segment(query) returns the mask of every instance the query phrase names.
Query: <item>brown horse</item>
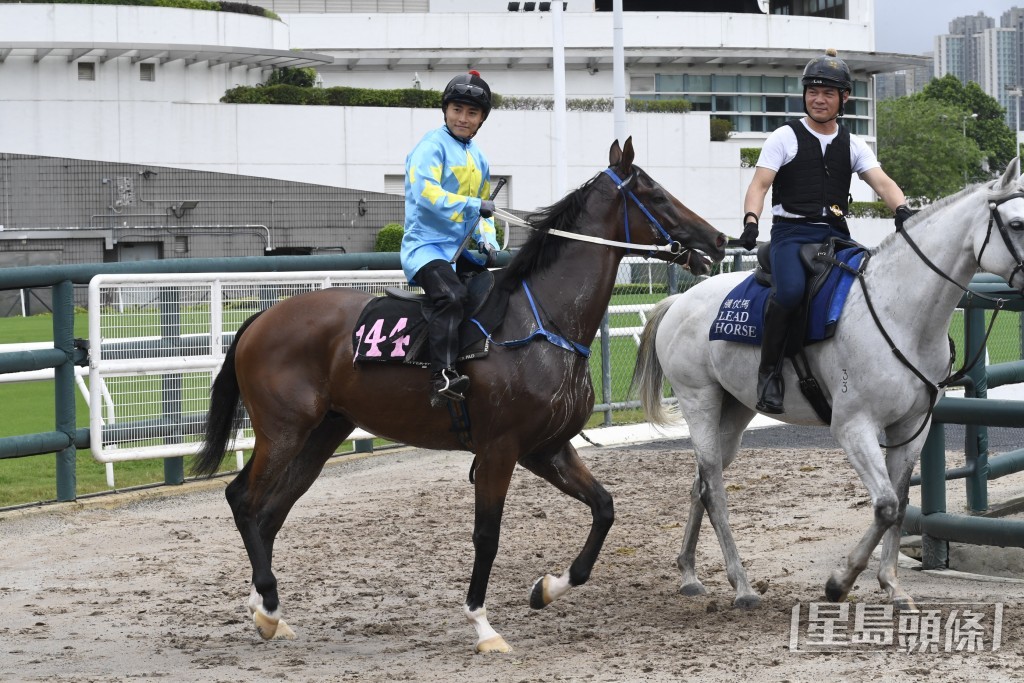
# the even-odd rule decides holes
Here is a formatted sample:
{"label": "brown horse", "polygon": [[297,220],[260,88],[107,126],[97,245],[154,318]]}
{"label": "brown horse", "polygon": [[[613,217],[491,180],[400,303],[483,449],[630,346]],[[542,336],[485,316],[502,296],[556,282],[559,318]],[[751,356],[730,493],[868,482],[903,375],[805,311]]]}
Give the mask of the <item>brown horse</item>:
{"label": "brown horse", "polygon": [[239,399],[248,411],[256,440],[251,458],[225,492],[253,569],[249,607],[261,637],[295,637],[281,618],[276,580],[271,567],[274,539],[294,503],[313,484],[324,464],[355,427],[404,444],[431,449],[462,450],[472,443],[475,492],[474,565],[464,610],[477,632],[476,650],[508,652],[509,646],[487,621],[484,597],[497,548],[506,494],[517,463],[592,508],[591,531],[579,555],[562,577],[544,576],[534,584],[530,606],[540,608],[587,580],[614,518],[612,498],[588,470],[570,442],[590,417],[595,400],[586,350],[595,337],[612,293],[618,264],[626,252],[623,240],[646,252],[668,242],[655,256],[664,260],[685,260],[692,271],[706,272],[708,263],[696,249],[718,261],[724,256],[725,237],[682,204],[633,163],[632,139],[611,145],[609,168],[533,218],[536,231],[506,268],[505,281],[515,283],[498,337],[519,341],[542,327],[570,341],[567,348],[541,340],[504,348],[497,339],[486,358],[462,365],[472,381],[464,408],[471,420],[468,439],[455,433],[449,409],[429,407],[427,372],[414,366],[353,363],[353,332],[358,316],[373,296],[356,290],[330,289],[291,297],[246,321],[237,333],[212,388],[205,440],[193,469],[200,474],[215,473],[240,420]]}

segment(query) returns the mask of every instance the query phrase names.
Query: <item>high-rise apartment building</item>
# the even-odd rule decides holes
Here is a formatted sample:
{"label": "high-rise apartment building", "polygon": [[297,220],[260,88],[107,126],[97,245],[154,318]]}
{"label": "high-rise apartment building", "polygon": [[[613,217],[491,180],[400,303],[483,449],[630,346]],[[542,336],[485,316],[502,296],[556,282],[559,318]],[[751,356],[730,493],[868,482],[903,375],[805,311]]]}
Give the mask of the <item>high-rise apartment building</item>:
{"label": "high-rise apartment building", "polygon": [[953,74],[964,83],[971,81],[977,82],[985,92],[998,101],[1006,110],[1006,122],[1012,128],[1020,128],[1020,98],[1018,94],[1024,79],[1024,9],[1015,7],[1003,13],[997,28],[995,20],[980,12],[976,15],[959,17],[949,23],[949,34],[935,37],[934,77]]}

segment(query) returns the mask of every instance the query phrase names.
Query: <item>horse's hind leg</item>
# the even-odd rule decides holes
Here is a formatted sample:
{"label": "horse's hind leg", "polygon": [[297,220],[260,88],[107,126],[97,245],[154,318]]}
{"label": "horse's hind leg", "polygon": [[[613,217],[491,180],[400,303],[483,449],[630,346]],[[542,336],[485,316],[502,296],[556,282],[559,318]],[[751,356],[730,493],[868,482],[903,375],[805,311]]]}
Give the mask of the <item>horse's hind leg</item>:
{"label": "horse's hind leg", "polygon": [[520,464],[552,484],[564,493],[585,503],[591,508],[592,523],[589,535],[582,549],[569,568],[559,577],[548,574],[535,581],[531,594],[530,605],[535,609],[543,608],[566,593],[573,587],[581,585],[588,580],[606,537],[614,521],[614,510],[612,498],[606,490],[593,476],[571,444],[566,442],[563,448],[551,455],[543,456],[530,455],[521,459]]}
{"label": "horse's hind leg", "polygon": [[259,440],[252,457],[238,477],[229,485],[226,494],[253,569],[251,592],[247,604],[259,633],[264,638],[293,638],[294,634],[280,616],[277,582],[272,570],[273,547],[276,536],[294,504],[309,488],[320,473],[325,462],[353,429],[352,424],[335,415],[330,415],[311,432],[293,457],[288,456],[297,450],[293,444],[299,439],[279,437],[273,444],[273,449],[265,451],[262,447],[265,440]]}
{"label": "horse's hind leg", "polygon": [[[736,590],[735,607],[753,608],[760,604],[760,597],[751,587],[736,546],[728,519],[727,499],[722,471],[736,458],[743,430],[755,413],[730,397],[722,396],[721,411],[714,411],[715,397],[705,395],[686,401],[682,408],[689,424],[691,441],[696,452],[698,473],[695,483],[703,507],[706,511],[718,538],[725,562],[728,580]],[[681,568],[684,574],[684,589],[688,584],[687,569],[683,564],[689,561],[692,580],[696,580],[696,574],[692,567],[700,522],[693,518],[695,503],[691,508],[691,518],[688,523],[680,559]],[[690,589],[699,592],[696,587]]]}

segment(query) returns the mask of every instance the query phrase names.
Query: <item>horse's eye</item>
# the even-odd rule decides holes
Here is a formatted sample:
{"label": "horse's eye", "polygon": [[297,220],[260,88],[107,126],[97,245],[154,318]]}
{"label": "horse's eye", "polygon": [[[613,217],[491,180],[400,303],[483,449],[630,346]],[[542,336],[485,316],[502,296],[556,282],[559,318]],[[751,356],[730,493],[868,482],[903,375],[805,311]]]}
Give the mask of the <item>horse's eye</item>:
{"label": "horse's eye", "polygon": [[1008,227],[1012,230],[1018,232],[1024,230],[1024,221],[1020,220],[1021,219],[1017,219],[1009,222]]}

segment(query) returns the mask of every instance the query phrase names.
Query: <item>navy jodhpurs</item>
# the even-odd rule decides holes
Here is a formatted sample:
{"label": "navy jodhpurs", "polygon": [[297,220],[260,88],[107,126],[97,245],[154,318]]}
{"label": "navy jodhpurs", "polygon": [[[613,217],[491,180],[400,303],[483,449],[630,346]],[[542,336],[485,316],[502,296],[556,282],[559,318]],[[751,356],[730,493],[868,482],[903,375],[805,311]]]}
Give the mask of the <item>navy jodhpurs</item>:
{"label": "navy jodhpurs", "polygon": [[770,261],[774,286],[773,295],[778,304],[788,311],[792,311],[799,307],[803,301],[806,287],[807,274],[799,258],[799,248],[805,244],[825,242],[829,237],[835,236],[845,240],[851,240],[849,233],[838,230],[825,223],[796,223],[774,222],[770,234]]}

